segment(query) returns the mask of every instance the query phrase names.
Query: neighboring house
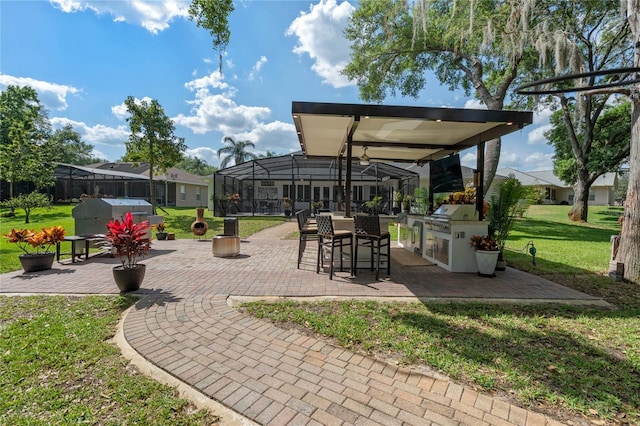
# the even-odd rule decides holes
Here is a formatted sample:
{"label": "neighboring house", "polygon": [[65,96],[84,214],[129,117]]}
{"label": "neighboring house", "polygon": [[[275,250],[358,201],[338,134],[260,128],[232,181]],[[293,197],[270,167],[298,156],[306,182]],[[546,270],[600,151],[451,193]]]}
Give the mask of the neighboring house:
{"label": "neighboring house", "polygon": [[[506,176],[512,175],[517,179],[525,186],[533,186],[539,188],[544,195],[543,204],[567,204],[572,205],[574,201],[574,193],[573,188],[555,175],[552,170],[523,172],[509,168],[502,168],[497,171],[497,175]],[[600,176],[592,185],[589,192],[589,205],[615,205],[615,193],[618,182],[617,174],[613,172]]]}
{"label": "neighboring house", "polygon": [[[163,174],[154,174],[154,180],[156,192],[156,200],[159,205],[166,206],[189,207],[198,207],[207,206],[209,190],[207,181],[207,177],[195,175],[176,168],[170,168]],[[134,163],[117,162],[115,163],[101,163],[93,165],[94,168],[121,172],[139,174],[149,179],[149,163],[140,163],[134,166]]]}
{"label": "neighboring house", "polygon": [[[58,164],[55,171],[56,183],[51,192],[57,202],[73,202],[87,197],[106,198],[135,198],[149,200],[150,193],[149,178],[149,165],[145,163],[135,166],[131,163],[101,163],[85,166]],[[179,169],[171,168],[166,173],[154,176],[156,203],[160,206],[201,207],[206,206],[209,195],[209,191],[206,177],[194,175]]]}

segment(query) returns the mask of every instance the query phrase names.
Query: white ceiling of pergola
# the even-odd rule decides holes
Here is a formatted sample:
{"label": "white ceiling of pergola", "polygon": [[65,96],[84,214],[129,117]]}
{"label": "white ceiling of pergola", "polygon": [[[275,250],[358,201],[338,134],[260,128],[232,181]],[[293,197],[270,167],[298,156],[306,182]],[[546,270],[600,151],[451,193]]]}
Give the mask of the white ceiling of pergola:
{"label": "white ceiling of pergola", "polygon": [[530,112],[418,107],[302,102],[292,102],[292,114],[303,153],[309,157],[346,157],[349,139],[352,146],[352,158],[362,157],[365,151],[371,161],[393,161],[423,163],[435,160],[518,130],[531,123],[534,115]]}

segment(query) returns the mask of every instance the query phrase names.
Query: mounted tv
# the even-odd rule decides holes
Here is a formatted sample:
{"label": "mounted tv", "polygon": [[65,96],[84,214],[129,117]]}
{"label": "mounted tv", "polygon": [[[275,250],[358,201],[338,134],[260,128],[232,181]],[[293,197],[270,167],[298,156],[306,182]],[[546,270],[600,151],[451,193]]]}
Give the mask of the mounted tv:
{"label": "mounted tv", "polygon": [[434,161],[430,163],[430,180],[433,193],[438,193],[464,191],[464,185],[460,161],[458,154],[454,154],[447,157]]}

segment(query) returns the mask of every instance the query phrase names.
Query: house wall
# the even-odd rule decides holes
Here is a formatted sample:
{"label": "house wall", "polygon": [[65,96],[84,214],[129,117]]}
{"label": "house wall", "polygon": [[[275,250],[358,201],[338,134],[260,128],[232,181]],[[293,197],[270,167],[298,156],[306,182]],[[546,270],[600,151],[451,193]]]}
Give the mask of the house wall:
{"label": "house wall", "polygon": [[[601,206],[610,205],[610,206],[615,204],[615,192],[613,188],[609,187],[604,187],[591,187],[589,201],[589,205],[599,205]],[[569,204],[573,204],[573,199],[574,193],[571,189],[568,196]]]}
{"label": "house wall", "polygon": [[[197,185],[177,182],[175,185],[175,203],[177,207],[204,207],[208,205],[209,191],[207,185]],[[197,196],[197,192],[196,188],[200,188],[200,196],[198,200]],[[184,188],[184,200],[183,195],[182,188]]]}

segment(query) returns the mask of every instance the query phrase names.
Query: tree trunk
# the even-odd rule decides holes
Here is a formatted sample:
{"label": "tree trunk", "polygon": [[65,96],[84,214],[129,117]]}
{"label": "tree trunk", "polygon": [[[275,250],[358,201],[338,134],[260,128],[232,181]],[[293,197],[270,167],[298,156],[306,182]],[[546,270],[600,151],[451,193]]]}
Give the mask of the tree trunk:
{"label": "tree trunk", "polygon": [[485,143],[485,159],[484,172],[483,195],[486,195],[495,176],[497,170],[500,157],[501,147],[501,138],[496,138]]}
{"label": "tree trunk", "polygon": [[574,203],[568,214],[568,216],[571,221],[582,222],[587,222],[588,216],[588,201],[590,185],[583,179],[579,177],[574,187]]}
{"label": "tree trunk", "polygon": [[[637,84],[631,87],[632,116],[629,167],[629,183],[625,203],[624,220],[621,231],[620,245],[616,259],[624,264],[624,278],[640,284],[640,89]],[[628,19],[633,36],[633,40],[638,41],[640,37],[640,0],[627,0],[627,7]],[[634,58],[634,67],[640,66],[640,49],[636,47]]]}

